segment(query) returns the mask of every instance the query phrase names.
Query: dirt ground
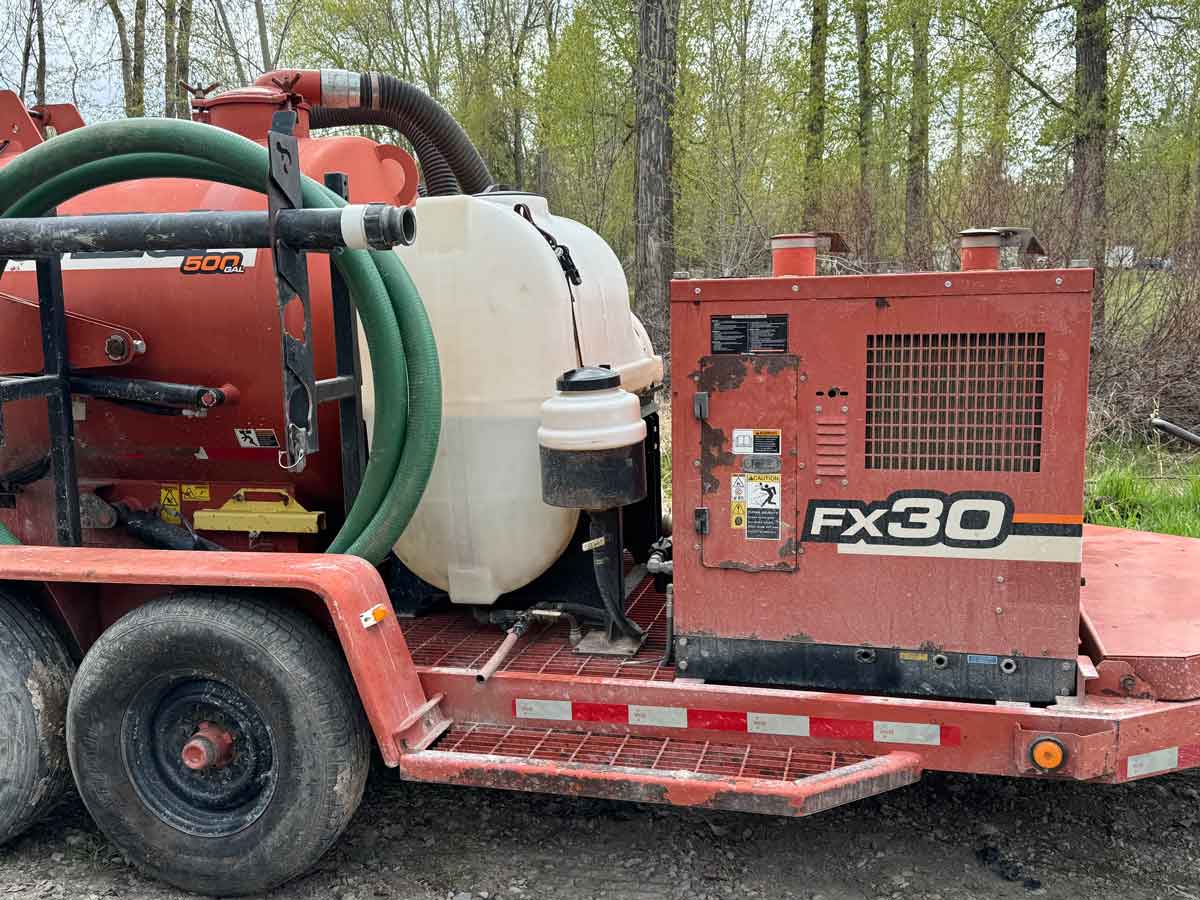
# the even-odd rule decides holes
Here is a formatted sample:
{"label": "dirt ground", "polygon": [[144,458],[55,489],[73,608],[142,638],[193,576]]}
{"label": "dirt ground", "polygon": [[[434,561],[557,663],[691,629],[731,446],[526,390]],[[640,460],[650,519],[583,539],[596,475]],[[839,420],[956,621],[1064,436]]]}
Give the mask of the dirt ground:
{"label": "dirt ground", "polygon": [[[1200,899],[1200,773],[1179,775],[1127,786],[1100,786],[929,774],[916,786],[807,819],[785,819],[403,783],[379,767],[368,785],[366,801],[344,837],[313,872],[270,895],[279,900],[537,900],[555,898],[620,900],[728,898],[795,898],[799,900],[1058,898]],[[48,820],[0,852],[0,897],[165,900],[190,896],[140,877],[96,830],[74,796]]]}

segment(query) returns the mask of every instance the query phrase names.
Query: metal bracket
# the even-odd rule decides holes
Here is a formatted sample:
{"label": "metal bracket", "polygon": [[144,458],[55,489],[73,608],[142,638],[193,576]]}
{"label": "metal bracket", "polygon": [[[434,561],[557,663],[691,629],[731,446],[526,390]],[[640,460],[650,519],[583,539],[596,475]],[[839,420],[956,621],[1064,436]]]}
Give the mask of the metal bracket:
{"label": "metal bracket", "polygon": [[705,391],[699,391],[695,393],[693,400],[693,411],[696,419],[703,421],[708,419],[709,411],[709,393]]}
{"label": "metal bracket", "polygon": [[[280,452],[280,465],[291,472],[304,471],[307,455],[319,451],[316,415],[317,402],[311,337],[312,319],[305,253],[276,238],[276,219],[280,210],[301,208],[303,204],[298,144],[294,131],[297,115],[293,109],[274,113],[268,139],[269,161],[268,198],[270,231],[280,319],[284,410],[286,419],[285,432],[285,449]],[[303,308],[304,328],[300,339],[287,331],[287,308],[297,298]]]}
{"label": "metal bracket", "polygon": [[709,531],[709,509],[701,507],[694,509],[694,529],[697,534],[702,535],[707,535]]}

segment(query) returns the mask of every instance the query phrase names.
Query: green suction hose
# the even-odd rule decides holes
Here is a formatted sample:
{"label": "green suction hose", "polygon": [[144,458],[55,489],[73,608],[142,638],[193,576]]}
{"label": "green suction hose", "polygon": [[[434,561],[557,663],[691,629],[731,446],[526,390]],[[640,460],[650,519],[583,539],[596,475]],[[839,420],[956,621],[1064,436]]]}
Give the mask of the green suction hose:
{"label": "green suction hose", "polygon": [[[433,469],[441,423],[441,381],[436,347],[425,310],[406,270],[394,253],[345,250],[333,256],[347,284],[363,325],[373,369],[376,405],[371,454],[361,488],[343,526],[327,551],[354,554],[378,564],[410,522]],[[133,119],[90,126],[66,133],[24,153],[0,171],[0,217],[36,216],[87,190],[117,182],[149,178],[181,178],[207,180],[260,191],[265,187],[268,169],[267,150],[248,139],[216,127],[172,119]],[[306,176],[301,184],[306,207],[329,208],[345,205],[345,200]],[[11,533],[0,524],[0,544],[18,543]]]}

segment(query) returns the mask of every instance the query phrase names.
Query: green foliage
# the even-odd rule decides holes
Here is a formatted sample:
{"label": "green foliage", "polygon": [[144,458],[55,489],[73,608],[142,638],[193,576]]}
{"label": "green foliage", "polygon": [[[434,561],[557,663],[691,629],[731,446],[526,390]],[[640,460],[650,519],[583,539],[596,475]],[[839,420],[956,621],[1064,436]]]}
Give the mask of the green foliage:
{"label": "green foliage", "polygon": [[1195,454],[1168,453],[1158,449],[1105,446],[1092,451],[1089,460],[1085,513],[1088,523],[1195,537],[1200,537],[1200,458]]}

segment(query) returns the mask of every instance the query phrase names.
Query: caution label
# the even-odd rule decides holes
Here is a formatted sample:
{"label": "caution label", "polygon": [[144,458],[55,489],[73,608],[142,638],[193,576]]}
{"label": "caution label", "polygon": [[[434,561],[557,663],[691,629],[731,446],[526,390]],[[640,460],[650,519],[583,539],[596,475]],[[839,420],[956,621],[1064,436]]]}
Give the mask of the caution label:
{"label": "caution label", "polygon": [[180,510],[181,506],[181,498],[180,485],[176,484],[167,485],[160,485],[160,517],[163,521],[173,524],[181,524]]}
{"label": "caution label", "polygon": [[747,510],[745,501],[731,501],[730,508],[730,527],[738,530],[745,529],[746,525],[746,514]]}
{"label": "caution label", "polygon": [[732,453],[737,454],[781,455],[781,437],[782,433],[780,429],[734,429],[732,437]]}
{"label": "caution label", "polygon": [[751,474],[743,476],[746,480],[746,538],[752,540],[779,540],[781,536],[782,476],[778,474]]}
{"label": "caution label", "polygon": [[207,502],[211,500],[211,494],[209,484],[181,484],[181,500],[188,502]]}

